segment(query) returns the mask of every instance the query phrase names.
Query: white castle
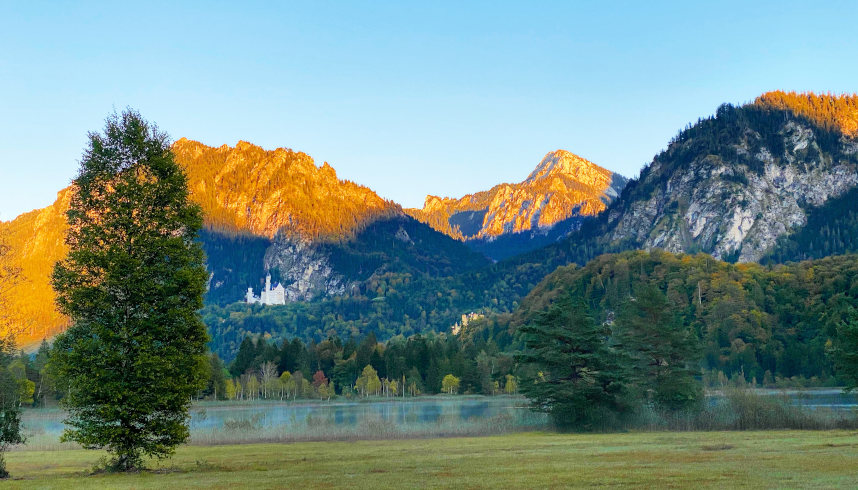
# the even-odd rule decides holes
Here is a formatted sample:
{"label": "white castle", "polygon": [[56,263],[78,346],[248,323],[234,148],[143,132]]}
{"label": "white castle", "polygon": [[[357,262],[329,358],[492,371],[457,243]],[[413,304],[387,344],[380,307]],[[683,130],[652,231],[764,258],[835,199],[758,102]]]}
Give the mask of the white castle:
{"label": "white castle", "polygon": [[271,277],[269,273],[266,277],[265,288],[260,293],[260,297],[254,297],[253,288],[249,286],[246,296],[246,302],[250,304],[258,303],[265,305],[285,305],[286,301],[285,288],[279,283],[275,288],[271,289]]}

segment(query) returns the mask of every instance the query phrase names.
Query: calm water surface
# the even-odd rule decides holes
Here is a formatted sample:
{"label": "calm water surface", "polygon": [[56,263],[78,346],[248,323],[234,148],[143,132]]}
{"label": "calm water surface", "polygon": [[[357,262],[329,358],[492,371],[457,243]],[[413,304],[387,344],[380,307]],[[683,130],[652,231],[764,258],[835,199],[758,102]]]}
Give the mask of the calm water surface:
{"label": "calm water surface", "polygon": [[[195,404],[191,411],[190,433],[211,433],[222,429],[243,430],[305,430],[316,427],[351,429],[369,423],[381,424],[387,427],[436,426],[451,426],[464,427],[501,422],[511,427],[534,427],[545,421],[544,415],[530,412],[525,398],[516,396],[481,397],[477,396],[435,396],[394,400],[313,402],[304,400],[296,402],[263,401],[257,402],[206,402]],[[774,396],[787,396],[793,403],[812,408],[828,408],[836,410],[858,410],[858,395],[845,393],[837,389],[815,390],[759,390],[764,394]],[[58,436],[62,431],[64,414],[60,409],[25,410],[24,419],[25,429],[34,435]],[[709,400],[716,403],[719,396],[716,392]]]}
{"label": "calm water surface", "polygon": [[[190,432],[207,431],[244,425],[259,429],[276,428],[304,427],[311,425],[357,426],[368,421],[389,424],[393,426],[446,423],[474,424],[502,418],[513,423],[520,420],[524,423],[530,423],[535,415],[527,407],[527,401],[522,397],[505,396],[489,397],[473,397],[463,396],[445,397],[439,396],[410,399],[387,399],[376,401],[345,401],[315,402],[303,400],[295,402],[261,401],[255,402],[206,402],[195,404],[191,410]],[[59,408],[25,410],[24,421],[26,429],[37,434],[60,434],[64,426],[62,421],[64,414]]]}

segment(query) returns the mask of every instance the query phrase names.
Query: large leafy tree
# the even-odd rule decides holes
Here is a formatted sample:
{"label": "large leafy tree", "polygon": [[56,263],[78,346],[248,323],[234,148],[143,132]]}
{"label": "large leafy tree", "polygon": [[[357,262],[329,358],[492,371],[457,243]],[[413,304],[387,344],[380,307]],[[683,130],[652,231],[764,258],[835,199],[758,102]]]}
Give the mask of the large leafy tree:
{"label": "large leafy tree", "polygon": [[6,468],[4,454],[6,450],[10,445],[25,443],[21,428],[22,381],[9,368],[14,359],[15,344],[12,336],[8,335],[0,339],[0,479],[8,478],[9,474]]}
{"label": "large leafy tree", "polygon": [[571,295],[563,295],[545,311],[538,314],[534,320],[519,329],[526,347],[517,358],[523,366],[522,381],[518,389],[529,398],[535,409],[549,413],[558,429],[590,430],[602,428],[616,421],[632,410],[633,388],[627,381],[630,377],[630,358],[611,344],[611,335],[606,326],[598,325],[588,313],[586,305],[581,301],[573,301]]}
{"label": "large leafy tree", "polygon": [[74,325],[56,339],[52,363],[68,394],[62,400],[69,413],[64,440],[76,441],[86,448],[103,448],[112,454],[110,469],[125,471],[141,468],[144,456],[165,457],[188,438],[188,413],[191,397],[204,387],[205,378],[207,330],[198,315],[206,285],[203,251],[195,240],[202,223],[201,209],[189,202],[186,178],[170,151],[168,137],[132,110],[108,117],[103,134],[91,133],[78,176],[73,183],[74,192],[67,215],[69,229],[66,240],[70,250],[68,258],[56,265],[52,279],[60,310],[71,318]]}

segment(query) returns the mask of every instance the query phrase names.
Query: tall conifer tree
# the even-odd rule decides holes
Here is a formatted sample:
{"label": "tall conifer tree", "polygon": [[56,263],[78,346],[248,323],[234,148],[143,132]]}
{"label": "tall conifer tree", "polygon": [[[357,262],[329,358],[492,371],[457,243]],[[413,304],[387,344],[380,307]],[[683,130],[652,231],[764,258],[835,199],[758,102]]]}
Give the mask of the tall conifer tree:
{"label": "tall conifer tree", "polygon": [[661,408],[672,410],[693,408],[702,401],[702,384],[693,378],[699,373],[701,350],[696,334],[676,316],[666,296],[655,286],[645,285],[637,288],[634,298],[623,306],[616,322],[616,329],[625,349],[636,359],[637,365],[634,372],[647,398]]}
{"label": "tall conifer tree", "polygon": [[519,390],[530,399],[535,409],[549,413],[559,429],[580,429],[589,430],[603,428],[631,410],[632,394],[630,387],[629,358],[610,345],[610,333],[605,326],[598,325],[588,313],[585,303],[573,301],[571,295],[563,295],[546,311],[539,314],[535,320],[519,329],[526,347],[517,359],[526,366]]}
{"label": "tall conifer tree", "polygon": [[845,383],[845,387],[847,391],[854,391],[858,386],[858,310],[850,306],[846,311],[843,319],[836,328],[836,341],[832,350],[832,354],[838,378]]}

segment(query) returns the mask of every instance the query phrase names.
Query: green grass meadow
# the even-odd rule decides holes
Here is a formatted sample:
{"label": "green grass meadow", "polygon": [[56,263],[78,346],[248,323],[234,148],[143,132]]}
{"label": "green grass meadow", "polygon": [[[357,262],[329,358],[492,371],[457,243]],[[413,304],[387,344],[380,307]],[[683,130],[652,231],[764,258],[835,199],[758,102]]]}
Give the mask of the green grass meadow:
{"label": "green grass meadow", "polygon": [[820,488],[858,488],[858,432],[854,431],[820,431],[650,432],[611,434],[518,433],[501,436],[344,442],[303,442],[283,444],[253,444],[180,447],[173,459],[151,463],[149,471],[136,474],[92,474],[92,470],[104,453],[77,449],[53,451],[24,450],[7,453],[8,467],[14,478],[1,485],[10,488],[409,488],[418,487],[455,488],[538,488],[595,486],[682,488],[694,487],[753,488],[815,487]]}

